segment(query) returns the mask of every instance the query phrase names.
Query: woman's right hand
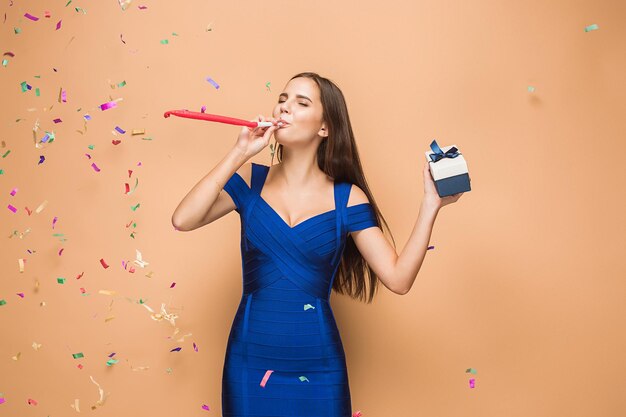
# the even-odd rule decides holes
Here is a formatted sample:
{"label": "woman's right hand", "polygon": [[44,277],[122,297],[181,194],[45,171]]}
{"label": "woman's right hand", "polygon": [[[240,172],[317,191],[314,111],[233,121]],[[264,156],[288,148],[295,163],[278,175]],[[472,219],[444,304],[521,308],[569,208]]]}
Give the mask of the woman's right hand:
{"label": "woman's right hand", "polygon": [[[277,119],[273,118],[267,120],[272,121],[273,125],[269,127],[258,127],[252,128],[245,126],[243,126],[236,143],[235,148],[241,152],[242,152],[246,160],[257,154],[268,145],[273,132],[278,128]],[[258,115],[256,120],[250,120],[253,121],[266,121],[264,116]]]}

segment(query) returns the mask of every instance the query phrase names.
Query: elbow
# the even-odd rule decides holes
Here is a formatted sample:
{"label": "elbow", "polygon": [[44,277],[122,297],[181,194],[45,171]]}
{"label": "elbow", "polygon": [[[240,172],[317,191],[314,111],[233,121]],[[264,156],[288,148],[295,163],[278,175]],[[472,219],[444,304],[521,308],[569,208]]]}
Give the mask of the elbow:
{"label": "elbow", "polygon": [[186,229],[173,217],[172,216],[171,222],[175,230],[180,231],[186,231]]}

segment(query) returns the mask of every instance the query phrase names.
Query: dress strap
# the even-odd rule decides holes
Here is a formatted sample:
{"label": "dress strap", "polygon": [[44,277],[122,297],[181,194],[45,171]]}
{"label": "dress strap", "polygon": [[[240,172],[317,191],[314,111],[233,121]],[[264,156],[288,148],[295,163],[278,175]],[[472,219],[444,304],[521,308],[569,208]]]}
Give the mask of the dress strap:
{"label": "dress strap", "polygon": [[[251,164],[252,168],[251,177],[251,190],[250,195],[243,218],[244,220],[244,227],[243,234],[244,238],[247,236],[245,228],[247,227],[247,220],[249,217],[252,209],[260,196],[260,192],[264,183],[269,170],[268,166],[257,164],[253,162]],[[245,240],[244,245],[246,252],[248,249],[247,240]]]}

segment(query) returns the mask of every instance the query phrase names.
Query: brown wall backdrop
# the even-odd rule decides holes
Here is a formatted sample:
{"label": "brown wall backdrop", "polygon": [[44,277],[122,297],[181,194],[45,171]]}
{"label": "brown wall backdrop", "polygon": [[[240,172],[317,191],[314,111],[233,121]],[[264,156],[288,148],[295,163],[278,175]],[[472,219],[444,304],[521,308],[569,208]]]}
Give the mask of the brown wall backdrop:
{"label": "brown wall backdrop", "polygon": [[[0,66],[0,170],[2,248],[0,290],[0,399],[0,416],[71,416],[76,399],[81,413],[105,416],[220,416],[222,367],[228,334],[241,295],[240,220],[236,211],[195,232],[175,232],[170,217],[183,196],[234,146],[239,127],[164,116],[166,110],[185,108],[250,119],[259,113],[269,115],[285,83],[297,72],[314,71],[335,81],[346,96],[366,176],[401,251],[415,223],[423,193],[422,164],[430,142],[457,146],[468,161],[473,190],[439,212],[427,256],[411,292],[401,297],[382,287],[372,305],[333,294],[331,299],[346,350],[353,409],[366,417],[413,416],[446,417],[625,416],[625,210],[623,149],[626,137],[626,4],[622,1],[335,1],[132,1],[124,12],[117,1],[4,1],[1,7],[0,44],[7,65]],[[179,315],[174,324],[153,319],[140,301],[152,308]],[[36,146],[32,130],[38,122],[37,141],[53,131],[54,141]],[[270,147],[251,160],[269,165]],[[132,264],[138,249],[149,264],[144,268]],[[102,112],[97,106],[118,98],[117,107]],[[100,395],[92,376],[108,396],[93,412]],[[67,102],[59,102],[59,89],[67,91]],[[221,86],[215,89],[205,78],[210,77]],[[22,93],[22,81],[33,87]],[[19,259],[27,260],[21,273]]]}

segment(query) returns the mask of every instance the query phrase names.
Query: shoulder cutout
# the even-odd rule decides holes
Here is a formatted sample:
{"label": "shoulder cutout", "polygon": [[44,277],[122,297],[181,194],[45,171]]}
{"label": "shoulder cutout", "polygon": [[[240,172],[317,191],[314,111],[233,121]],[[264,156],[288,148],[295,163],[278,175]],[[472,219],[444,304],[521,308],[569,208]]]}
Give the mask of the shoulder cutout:
{"label": "shoulder cutout", "polygon": [[347,204],[347,208],[348,207],[360,204],[369,203],[369,199],[365,193],[361,188],[352,183]]}
{"label": "shoulder cutout", "polygon": [[244,181],[248,187],[249,188],[251,188],[252,165],[252,163],[250,162],[245,162],[236,172]]}

